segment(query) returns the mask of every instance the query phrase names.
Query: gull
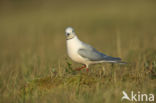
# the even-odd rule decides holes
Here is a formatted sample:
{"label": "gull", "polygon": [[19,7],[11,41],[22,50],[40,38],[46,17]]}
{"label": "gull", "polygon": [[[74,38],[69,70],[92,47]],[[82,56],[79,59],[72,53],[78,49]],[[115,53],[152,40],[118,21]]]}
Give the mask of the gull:
{"label": "gull", "polygon": [[87,72],[88,70],[89,65],[94,64],[106,62],[115,63],[121,63],[121,59],[120,58],[108,56],[98,51],[93,47],[90,45],[85,43],[80,40],[79,39],[74,31],[75,30],[71,27],[67,27],[65,30],[66,39],[67,51],[68,56],[74,61],[78,63],[84,64],[84,66],[80,68],[76,69],[78,70],[82,70],[80,69],[86,68]]}

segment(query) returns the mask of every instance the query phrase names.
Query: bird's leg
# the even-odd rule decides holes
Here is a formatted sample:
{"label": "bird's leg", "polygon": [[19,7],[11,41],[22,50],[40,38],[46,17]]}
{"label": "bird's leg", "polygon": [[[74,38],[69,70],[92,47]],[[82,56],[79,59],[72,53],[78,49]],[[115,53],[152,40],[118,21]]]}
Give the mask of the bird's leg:
{"label": "bird's leg", "polygon": [[89,70],[87,67],[86,69],[87,73]]}
{"label": "bird's leg", "polygon": [[79,71],[82,69],[87,67],[86,66],[86,65],[81,66],[83,67],[77,68],[75,69]]}

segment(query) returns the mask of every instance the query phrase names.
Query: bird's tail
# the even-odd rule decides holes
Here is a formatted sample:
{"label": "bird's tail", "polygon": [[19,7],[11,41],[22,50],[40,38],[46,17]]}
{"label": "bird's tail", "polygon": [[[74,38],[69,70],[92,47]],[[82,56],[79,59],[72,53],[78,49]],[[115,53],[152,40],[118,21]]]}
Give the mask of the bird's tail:
{"label": "bird's tail", "polygon": [[[108,56],[107,59],[108,62],[116,63],[121,64],[128,64],[120,59],[122,58]],[[106,58],[105,57],[105,59],[106,59]]]}
{"label": "bird's tail", "polygon": [[109,61],[115,61],[113,62],[117,61],[121,61],[121,58],[108,56],[103,59]]}

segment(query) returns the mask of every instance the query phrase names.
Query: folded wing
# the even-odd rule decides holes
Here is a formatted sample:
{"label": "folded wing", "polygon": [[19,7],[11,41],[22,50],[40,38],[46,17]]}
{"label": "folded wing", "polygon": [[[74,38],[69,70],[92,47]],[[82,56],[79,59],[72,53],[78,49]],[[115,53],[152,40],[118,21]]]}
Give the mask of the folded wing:
{"label": "folded wing", "polygon": [[120,58],[116,58],[114,57],[108,56],[102,53],[97,51],[96,49],[92,48],[82,48],[78,50],[78,54],[84,58],[85,58],[91,61],[109,61],[114,62],[112,61],[116,62],[114,61],[120,61],[121,59]]}

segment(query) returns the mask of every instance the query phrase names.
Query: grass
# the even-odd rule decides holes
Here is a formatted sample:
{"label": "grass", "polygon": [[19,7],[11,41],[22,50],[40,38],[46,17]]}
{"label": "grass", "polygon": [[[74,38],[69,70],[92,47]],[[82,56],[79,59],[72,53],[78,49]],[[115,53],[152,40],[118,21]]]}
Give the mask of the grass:
{"label": "grass", "polygon": [[[156,15],[154,10],[156,9],[154,1],[132,1],[126,2],[122,1],[118,2],[114,1],[101,1],[97,2],[93,1],[74,1],[63,2],[53,1],[41,1],[37,2],[33,1],[21,1],[9,1],[0,3],[0,18],[0,76],[0,103],[8,103],[12,102],[27,103],[39,103],[37,102],[46,103],[87,103],[85,102],[94,103],[121,103],[122,91],[124,90],[129,94],[132,90],[137,93],[139,91],[142,93],[152,93],[156,95],[156,38],[156,23],[155,21]],[[112,56],[120,57],[129,64],[123,65],[104,63],[90,66],[88,73],[86,70],[79,71],[75,71],[75,68],[82,66],[81,65],[70,60],[66,53],[66,48],[64,30],[68,26],[74,27],[77,34],[81,40],[92,45],[100,51]],[[129,101],[124,100],[123,103],[129,103]]]}

